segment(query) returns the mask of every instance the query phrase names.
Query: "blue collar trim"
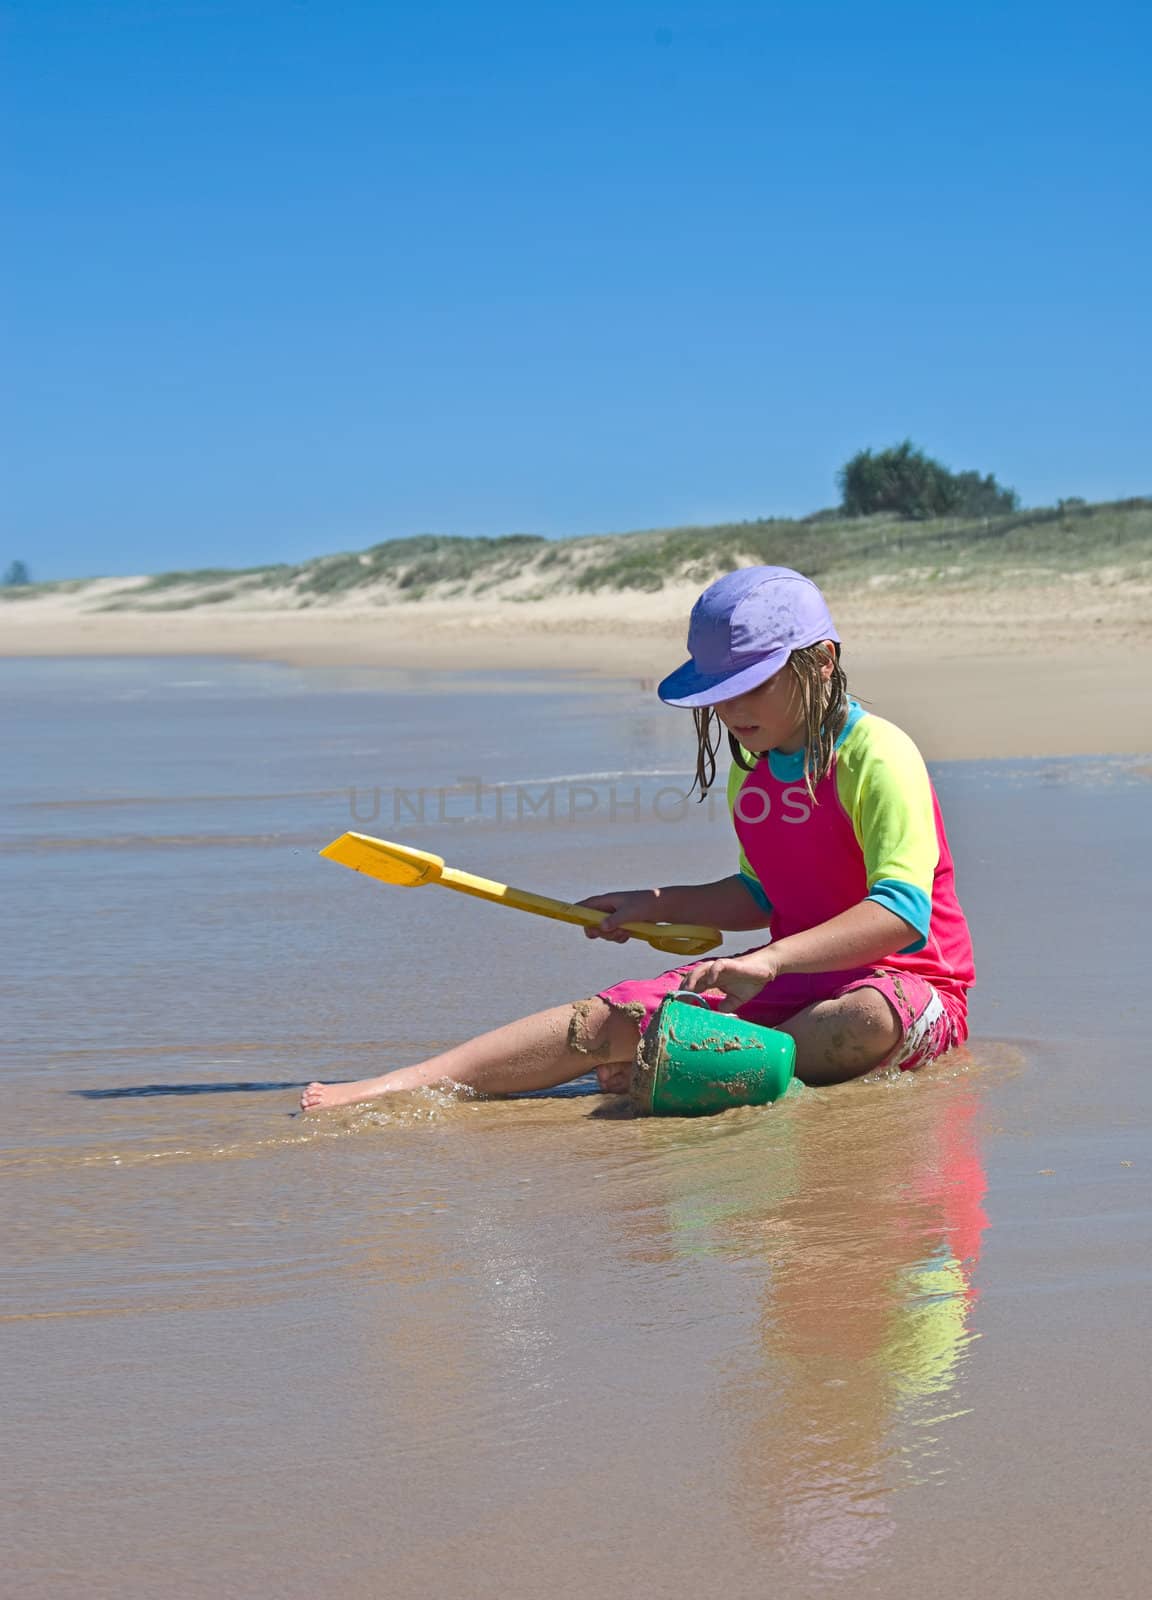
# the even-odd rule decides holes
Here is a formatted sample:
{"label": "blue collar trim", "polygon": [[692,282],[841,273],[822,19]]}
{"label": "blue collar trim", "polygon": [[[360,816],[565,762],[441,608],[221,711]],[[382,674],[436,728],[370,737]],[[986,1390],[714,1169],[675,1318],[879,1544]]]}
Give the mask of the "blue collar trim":
{"label": "blue collar trim", "polygon": [[[786,752],[773,748],[767,752],[767,759],[771,775],[779,782],[792,782],[803,781],[805,774],[805,751]],[[856,700],[850,698],[848,715],[843,729],[835,741],[835,749],[839,749],[858,722],[868,714]]]}

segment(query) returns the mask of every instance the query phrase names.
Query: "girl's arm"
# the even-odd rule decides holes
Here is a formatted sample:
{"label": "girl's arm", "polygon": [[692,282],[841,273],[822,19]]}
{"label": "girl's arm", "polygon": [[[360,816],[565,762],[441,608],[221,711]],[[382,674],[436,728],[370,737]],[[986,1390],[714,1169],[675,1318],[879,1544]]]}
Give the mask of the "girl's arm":
{"label": "girl's arm", "polygon": [[754,997],[767,984],[787,973],[811,973],[843,970],[871,965],[917,941],[917,931],[901,917],[868,898],[830,920],[742,956],[700,962],[687,977],[685,987],[696,992],[720,988],[728,998],[720,1009],[732,1010]]}
{"label": "girl's arm", "polygon": [[866,899],[826,922],[780,940],[772,946],[776,956],[775,977],[787,973],[814,973],[845,970],[874,963],[918,941],[919,933],[899,916],[871,899]]}
{"label": "girl's arm", "polygon": [[746,879],[739,874],[708,884],[669,886],[644,891],[625,891],[590,897],[579,904],[609,912],[605,921],[594,928],[585,928],[586,936],[624,942],[631,936],[620,931],[620,923],[632,921],[654,921],[707,925],[734,932],[761,929],[768,926],[770,914],[757,900]]}

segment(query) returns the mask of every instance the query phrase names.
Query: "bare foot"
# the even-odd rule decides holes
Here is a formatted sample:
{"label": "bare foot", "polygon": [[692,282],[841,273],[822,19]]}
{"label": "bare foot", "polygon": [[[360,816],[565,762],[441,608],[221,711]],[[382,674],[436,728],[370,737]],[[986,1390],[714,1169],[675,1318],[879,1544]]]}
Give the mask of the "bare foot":
{"label": "bare foot", "polygon": [[627,1094],[630,1089],[632,1070],[630,1063],[611,1063],[597,1066],[596,1073],[600,1090],[602,1094]]}
{"label": "bare foot", "polygon": [[381,1093],[377,1080],[360,1080],[355,1082],[326,1084],[319,1082],[310,1083],[302,1093],[300,1101],[301,1109],[305,1112],[339,1107],[365,1101],[374,1098]]}

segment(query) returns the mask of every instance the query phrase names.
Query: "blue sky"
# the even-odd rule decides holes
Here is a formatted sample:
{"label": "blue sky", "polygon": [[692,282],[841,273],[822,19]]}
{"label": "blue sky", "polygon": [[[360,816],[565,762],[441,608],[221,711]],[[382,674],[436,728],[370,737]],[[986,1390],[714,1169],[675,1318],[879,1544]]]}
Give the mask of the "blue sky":
{"label": "blue sky", "polygon": [[1065,495],[1105,498],[1151,491],[1149,15],[1135,5],[893,3],[700,4],[289,0],[9,0],[0,6],[2,72],[3,521],[0,562],[22,556],[40,577],[287,560],[418,532],[569,534],[806,511],[835,502],[834,469],[857,448],[911,437],[955,468],[991,470],[1037,505]]}

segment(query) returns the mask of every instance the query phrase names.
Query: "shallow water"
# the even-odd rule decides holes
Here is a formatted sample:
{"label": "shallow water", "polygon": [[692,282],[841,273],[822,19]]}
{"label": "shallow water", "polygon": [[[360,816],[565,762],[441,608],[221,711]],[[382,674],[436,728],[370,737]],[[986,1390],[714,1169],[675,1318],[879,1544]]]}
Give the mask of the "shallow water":
{"label": "shallow water", "polygon": [[316,858],[315,848],[348,826],[418,841],[473,871],[571,897],[626,883],[721,876],[733,853],[722,810],[677,805],[688,775],[686,728],[639,684],[322,672],[188,660],[0,663],[0,880],[5,1272],[6,1596],[345,1596],[823,1595],[850,1584],[854,1595],[1143,1593],[1148,1389],[1145,1334],[1152,1222],[1148,1011],[1141,942],[1150,883],[1147,761],[952,763],[935,768],[980,964],[971,1050],[928,1074],[794,1094],[774,1108],[691,1122],[631,1122],[587,1080],[563,1094],[490,1104],[428,1094],[310,1120],[293,1116],[297,1084],[410,1062],[474,1030],[664,963],[655,952],[590,945],[577,932],[435,891],[384,890]]}

